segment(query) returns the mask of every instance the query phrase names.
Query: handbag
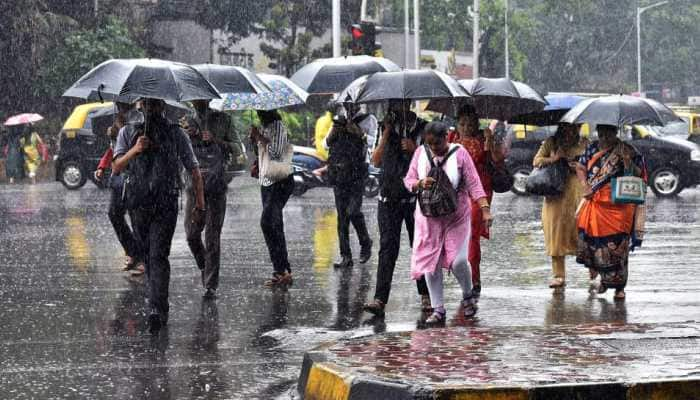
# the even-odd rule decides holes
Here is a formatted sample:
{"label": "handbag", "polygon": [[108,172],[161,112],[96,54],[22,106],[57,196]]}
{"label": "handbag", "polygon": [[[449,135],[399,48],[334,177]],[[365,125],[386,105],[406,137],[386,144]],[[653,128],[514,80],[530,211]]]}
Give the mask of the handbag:
{"label": "handbag", "polygon": [[560,196],[564,191],[569,174],[570,168],[566,159],[562,159],[552,164],[539,168],[535,168],[526,180],[525,191],[530,194],[553,197]]}
{"label": "handbag", "polygon": [[634,176],[623,176],[621,177],[615,177],[611,179],[612,197],[612,202],[616,204],[645,204],[646,186],[642,178]]}
{"label": "handbag", "polygon": [[487,155],[488,159],[487,164],[487,171],[491,177],[492,190],[496,193],[504,193],[510,190],[514,183],[514,177],[505,165],[504,163],[497,165],[493,161],[489,155]]}
{"label": "handbag", "polygon": [[279,159],[275,159],[270,156],[267,144],[258,143],[259,159],[259,175],[273,182],[281,181],[289,176],[292,172],[292,168],[293,146],[288,143],[285,148]]}

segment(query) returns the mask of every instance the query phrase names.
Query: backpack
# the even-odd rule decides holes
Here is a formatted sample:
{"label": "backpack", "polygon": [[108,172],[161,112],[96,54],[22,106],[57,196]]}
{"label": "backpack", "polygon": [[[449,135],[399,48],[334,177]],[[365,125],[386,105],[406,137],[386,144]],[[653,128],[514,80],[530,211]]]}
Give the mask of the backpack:
{"label": "backpack", "polygon": [[[366,161],[367,151],[365,136],[361,137],[355,133],[345,131],[338,134],[339,136],[329,149],[328,166],[328,171],[329,183],[332,185],[345,185],[364,181],[368,174],[368,166]],[[356,125],[355,128],[360,129]]]}
{"label": "backpack", "polygon": [[457,208],[458,200],[456,191],[443,168],[449,157],[458,150],[459,146],[453,147],[446,155],[441,162],[435,164],[433,160],[432,153],[427,145],[422,145],[430,163],[431,168],[427,176],[435,180],[431,188],[422,190],[418,195],[418,201],[422,214],[427,217],[439,217],[452,214]]}
{"label": "backpack", "polygon": [[[178,125],[170,123],[165,119],[159,123],[160,127],[155,128],[156,136],[154,141],[157,145],[145,151],[130,161],[124,173],[125,177],[122,196],[125,207],[129,210],[134,210],[143,207],[159,205],[165,198],[176,196],[179,188],[179,160],[175,143],[171,129],[179,129]],[[142,127],[133,127],[141,131],[133,136],[131,147],[135,144],[137,139],[144,134]]]}
{"label": "backpack", "polygon": [[[199,165],[199,168],[202,176],[204,193],[207,194],[211,193],[216,194],[226,191],[227,185],[224,172],[225,156],[220,146],[214,143],[200,141],[193,141],[193,150]],[[192,189],[191,180],[188,174],[184,174],[188,184],[188,189]]]}

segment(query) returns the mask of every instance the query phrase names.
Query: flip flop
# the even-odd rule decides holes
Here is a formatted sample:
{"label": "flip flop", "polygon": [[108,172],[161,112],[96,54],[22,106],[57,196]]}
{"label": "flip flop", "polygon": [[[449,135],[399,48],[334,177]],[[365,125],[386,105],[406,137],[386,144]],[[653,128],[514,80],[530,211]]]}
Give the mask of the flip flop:
{"label": "flip flop", "polygon": [[144,275],[145,271],[145,264],[142,262],[138,262],[131,272],[131,276],[140,276]]}

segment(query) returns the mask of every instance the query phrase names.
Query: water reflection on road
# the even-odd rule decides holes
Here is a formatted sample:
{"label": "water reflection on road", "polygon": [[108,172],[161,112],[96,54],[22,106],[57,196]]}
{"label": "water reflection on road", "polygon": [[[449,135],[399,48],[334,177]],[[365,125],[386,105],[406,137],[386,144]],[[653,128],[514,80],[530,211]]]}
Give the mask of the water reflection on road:
{"label": "water reflection on road", "polygon": [[[286,398],[293,391],[303,352],[323,342],[380,331],[413,330],[420,315],[417,294],[408,274],[410,252],[404,238],[385,321],[368,321],[360,306],[373,295],[377,250],[368,265],[337,271],[332,265],[337,255],[336,221],[331,191],[316,189],[290,201],[284,213],[295,284],[286,292],[272,292],[261,286],[272,270],[259,226],[259,191],[253,180],[239,179],[232,184],[222,242],[222,274],[218,298],[212,302],[202,301],[198,273],[184,239],[182,220],[178,225],[171,254],[171,314],[168,328],[153,338],[146,330],[143,281],[120,272],[123,256],[106,217],[107,193],[88,186],[70,193],[57,184],[0,187],[0,255],[3,261],[0,278],[0,385],[5,397],[19,399],[60,397],[113,398]],[[611,295],[591,296],[587,290],[587,272],[568,258],[568,287],[564,293],[553,294],[546,286],[550,271],[539,220],[541,199],[507,194],[495,197],[493,239],[484,244],[483,290],[478,317],[467,323],[455,315],[460,288],[450,276],[446,280],[448,310],[452,324],[482,327],[662,322],[696,320],[700,317],[699,276],[700,190],[687,190],[677,199],[658,201],[650,195],[646,242],[631,258],[628,298],[624,303],[613,302]],[[375,201],[366,201],[365,210],[373,240],[378,245]],[[355,252],[359,251],[354,233],[351,238]]]}

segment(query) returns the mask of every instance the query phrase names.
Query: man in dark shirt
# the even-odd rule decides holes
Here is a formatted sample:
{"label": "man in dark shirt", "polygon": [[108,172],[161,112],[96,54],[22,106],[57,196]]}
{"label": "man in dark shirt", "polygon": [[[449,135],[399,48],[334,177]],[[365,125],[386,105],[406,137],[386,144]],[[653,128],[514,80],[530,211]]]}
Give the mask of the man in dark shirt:
{"label": "man in dark shirt", "polygon": [[369,235],[362,210],[364,183],[368,174],[368,168],[366,160],[367,150],[367,135],[358,124],[367,115],[353,114],[353,109],[349,106],[349,114],[343,106],[340,106],[333,120],[333,126],[325,141],[329,151],[328,166],[329,180],[334,190],[334,195],[338,218],[338,233],[341,261],[333,265],[337,268],[348,268],[353,266],[349,235],[349,229],[350,223],[354,226],[360,242],[361,248],[359,261],[362,265],[367,262],[371,256],[372,242]]}
{"label": "man in dark shirt", "polygon": [[[234,125],[230,115],[224,112],[213,110],[209,108],[209,100],[194,100],[192,103],[194,111],[190,117],[197,117],[201,123],[201,136],[202,140],[219,145],[226,159],[226,165],[232,165],[235,170],[245,169],[247,162],[246,155],[240,138],[234,129]],[[230,170],[227,166],[226,171]]]}
{"label": "man in dark shirt", "polygon": [[163,114],[165,102],[158,99],[144,99],[142,103],[145,116],[144,125],[128,124],[121,128],[115,145],[112,169],[117,176],[124,170],[128,178],[125,184],[126,205],[132,211],[134,232],[145,258],[148,293],[149,322],[151,331],[156,332],[167,323],[169,309],[168,298],[170,274],[169,254],[178,216],[178,197],[180,182],[180,164],[190,173],[194,188],[196,201],[192,217],[198,220],[202,218],[205,208],[202,179],[197,161],[189,139],[180,127],[164,118]]}
{"label": "man in dark shirt", "polygon": [[[394,270],[400,247],[402,224],[406,225],[410,245],[412,246],[414,230],[414,214],[416,206],[415,196],[404,187],[403,180],[409,168],[411,159],[416,149],[426,123],[410,110],[410,101],[392,101],[389,105],[389,111],[384,119],[382,136],[372,156],[372,165],[382,168],[382,175],[378,208],[378,222],[380,234],[380,247],[378,257],[378,268],[375,293],[373,301],[364,305],[364,310],[379,316],[383,315],[385,306],[388,301]],[[430,303],[426,284],[423,277],[417,283],[418,291],[421,296],[422,307],[426,312]]]}

